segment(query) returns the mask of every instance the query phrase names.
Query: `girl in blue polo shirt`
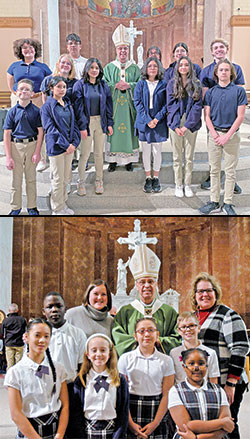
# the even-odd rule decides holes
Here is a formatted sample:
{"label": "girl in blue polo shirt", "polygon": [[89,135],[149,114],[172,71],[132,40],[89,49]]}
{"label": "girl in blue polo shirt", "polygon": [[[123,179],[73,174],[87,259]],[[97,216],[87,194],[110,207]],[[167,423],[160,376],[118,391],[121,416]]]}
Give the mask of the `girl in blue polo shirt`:
{"label": "girl in blue polo shirt", "polygon": [[[166,122],[166,84],[163,78],[164,70],[161,63],[157,57],[148,57],[142,68],[142,79],[136,85],[134,92],[134,105],[137,112],[135,124],[135,132],[141,142],[143,151],[143,161],[146,177],[146,181],[143,189],[145,193],[158,192],[161,190],[159,178],[159,174],[161,163],[162,142],[166,141],[168,137],[168,130]],[[153,156],[153,179],[151,176],[151,153]]]}
{"label": "girl in blue polo shirt", "polygon": [[49,157],[50,165],[52,176],[51,184],[52,188],[50,200],[51,201],[52,215],[72,215],[75,213],[66,204],[68,196],[67,191],[67,184],[71,176],[71,165],[73,153],[80,143],[80,133],[75,118],[73,109],[70,100],[65,96],[67,88],[65,77],[56,76],[51,79],[50,88],[53,93],[53,97],[49,96],[41,109],[42,124],[45,131],[45,137],[47,153]]}
{"label": "girl in blue polo shirt", "polygon": [[222,156],[224,151],[224,167],[225,173],[224,202],[222,209],[225,214],[232,216],[236,215],[232,202],[236,178],[236,169],[240,145],[240,139],[239,128],[244,119],[246,105],[248,103],[245,90],[234,83],[236,76],[234,67],[230,61],[225,59],[218,62],[215,67],[214,72],[214,78],[219,83],[206,92],[204,101],[205,117],[206,124],[209,131],[208,154],[210,167],[211,189],[210,202],[200,208],[199,212],[206,215],[221,210],[220,203],[220,177]]}
{"label": "girl in blue polo shirt", "polygon": [[[192,197],[193,193],[191,186],[193,163],[193,157],[197,133],[201,126],[202,99],[201,86],[200,81],[196,78],[191,60],[187,56],[183,56],[178,61],[176,65],[174,78],[170,80],[167,86],[167,108],[168,114],[167,118],[170,131],[170,139],[173,150],[173,164],[176,188],[175,193],[176,197],[181,197],[185,194],[186,197]],[[183,148],[185,153],[184,176],[184,194],[183,191],[183,183],[182,156]]]}
{"label": "girl in blue polo shirt", "polygon": [[105,134],[113,135],[113,103],[110,89],[103,79],[103,69],[100,62],[97,58],[89,58],[85,65],[82,79],[75,84],[73,90],[73,102],[76,118],[81,132],[80,157],[78,165],[79,179],[77,191],[78,195],[82,196],[86,195],[85,180],[85,172],[86,166],[91,150],[92,141],[93,141],[94,155],[96,171],[96,175],[95,190],[96,194],[101,194],[104,192],[103,183],[103,154]]}
{"label": "girl in blue polo shirt", "polygon": [[[165,71],[164,76],[164,80],[165,80],[167,84],[174,76],[175,72],[175,68],[178,61],[181,57],[185,56],[189,56],[189,53],[187,44],[183,42],[176,43],[173,49],[173,56],[174,60]],[[198,79],[200,79],[201,71],[202,71],[201,67],[197,64],[193,63],[193,69],[195,74]]]}

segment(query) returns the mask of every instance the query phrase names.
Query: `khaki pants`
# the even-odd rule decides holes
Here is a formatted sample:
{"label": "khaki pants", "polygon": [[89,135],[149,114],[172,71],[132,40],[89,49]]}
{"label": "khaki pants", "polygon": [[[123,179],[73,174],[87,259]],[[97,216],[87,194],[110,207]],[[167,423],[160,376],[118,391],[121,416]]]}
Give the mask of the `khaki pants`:
{"label": "khaki pants", "polygon": [[[208,153],[209,163],[210,167],[211,189],[211,193],[210,197],[212,202],[219,202],[220,198],[220,184],[221,162],[223,153],[224,151],[224,166],[225,174],[224,197],[224,204],[232,204],[233,195],[236,178],[236,167],[238,162],[238,158],[240,145],[240,135],[237,131],[224,146],[216,145],[216,144],[211,134],[209,134]],[[219,135],[223,135],[225,133],[218,132]]]}
{"label": "khaki pants", "polygon": [[[43,104],[42,99],[42,95],[41,95],[37,97],[32,99],[31,100],[33,104],[40,108]],[[46,162],[46,148],[45,141],[43,141],[41,149],[41,160],[45,160]],[[17,103],[19,99],[13,92],[11,95],[11,107],[15,106]]]}
{"label": "khaki pants", "polygon": [[22,192],[23,172],[25,176],[26,187],[27,201],[27,208],[33,208],[37,206],[36,178],[36,165],[32,161],[32,157],[35,151],[37,141],[26,143],[19,143],[11,142],[11,152],[15,165],[12,175],[11,200],[10,205],[13,210],[21,209],[22,205]]}
{"label": "khaki pants", "polygon": [[[193,133],[189,130],[185,131],[184,137],[176,135],[176,132],[170,129],[170,140],[173,150],[173,165],[175,180],[175,184],[178,186],[182,186],[183,182],[182,161],[182,153],[184,148],[184,169],[185,173],[184,178],[184,184],[188,186],[191,185],[193,165],[193,158],[196,139],[198,131],[196,131]],[[185,113],[181,119],[180,128],[183,127],[186,119]]]}
{"label": "khaki pants", "polygon": [[51,207],[54,212],[61,211],[65,206],[65,203],[68,198],[67,189],[67,185],[70,180],[71,174],[71,166],[73,154],[74,153],[68,154],[66,152],[56,156],[49,156],[50,165],[50,169],[52,177],[51,182],[52,189],[51,196]]}
{"label": "khaki pants", "polygon": [[103,133],[101,126],[101,120],[100,116],[90,116],[90,135],[85,139],[81,141],[79,149],[80,149],[80,157],[78,165],[79,179],[85,181],[85,174],[86,164],[88,160],[91,150],[92,140],[94,147],[94,156],[96,172],[96,180],[103,181],[103,154],[105,137],[105,133]]}
{"label": "khaki pants", "polygon": [[7,366],[7,370],[12,366],[16,364],[19,360],[20,361],[23,355],[23,351],[24,347],[7,347],[7,346],[5,347]]}

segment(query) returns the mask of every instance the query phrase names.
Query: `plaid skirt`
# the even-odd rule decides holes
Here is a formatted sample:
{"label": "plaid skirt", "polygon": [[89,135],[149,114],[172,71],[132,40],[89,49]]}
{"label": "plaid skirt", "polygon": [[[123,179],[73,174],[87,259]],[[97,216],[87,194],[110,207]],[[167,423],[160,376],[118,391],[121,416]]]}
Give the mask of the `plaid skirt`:
{"label": "plaid skirt", "polygon": [[[60,409],[58,412],[50,413],[52,414],[45,415],[35,418],[28,418],[33,427],[40,436],[44,439],[53,439],[56,434],[58,426],[59,421]],[[18,431],[17,438],[27,438],[19,431]]]}
{"label": "plaid skirt", "polygon": [[107,420],[109,421],[103,420],[96,421],[94,420],[89,420],[85,418],[85,431],[87,435],[86,436],[87,439],[112,439],[113,437],[114,430],[115,426],[115,420]]}
{"label": "plaid skirt", "polygon": [[[149,396],[142,396],[130,394],[130,410],[131,416],[134,422],[138,424],[142,427],[153,421],[157,412],[162,396],[163,395]],[[160,424],[152,433],[147,439],[168,439],[168,434],[167,415],[164,416]],[[127,435],[127,439],[134,439],[137,437],[128,428]]]}

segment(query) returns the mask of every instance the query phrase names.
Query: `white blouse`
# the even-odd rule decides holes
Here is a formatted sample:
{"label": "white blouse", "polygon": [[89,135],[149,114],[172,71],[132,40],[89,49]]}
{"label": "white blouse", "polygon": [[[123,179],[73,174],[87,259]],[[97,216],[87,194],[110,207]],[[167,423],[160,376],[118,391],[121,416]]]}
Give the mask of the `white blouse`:
{"label": "white blouse", "polygon": [[159,81],[158,80],[151,82],[153,81],[146,80],[146,81],[148,85],[150,98],[149,109],[152,109],[153,107],[153,95],[156,87]]}
{"label": "white blouse", "polygon": [[[92,420],[110,420],[116,418],[116,404],[117,388],[110,384],[111,380],[107,371],[106,370],[100,374],[91,369],[87,375],[86,384],[85,396],[84,401],[84,415],[87,419]],[[100,375],[108,377],[106,381],[109,385],[108,391],[103,388],[101,388],[97,393],[94,386],[96,383],[95,379]]]}
{"label": "white blouse", "polygon": [[51,368],[46,357],[41,364],[49,368],[49,374],[43,374],[41,378],[35,375],[35,374],[40,364],[33,362],[25,353],[21,360],[15,365],[8,369],[5,377],[4,386],[8,387],[12,387],[20,391],[22,402],[22,410],[25,416],[33,418],[58,411],[61,406],[61,402],[59,398],[61,387],[61,383],[66,380],[66,372],[61,364],[54,362],[56,373],[56,393],[51,395],[53,387],[53,377]]}
{"label": "white blouse", "polygon": [[169,356],[159,352],[156,348],[153,354],[148,357],[143,356],[138,346],[135,350],[122,354],[118,362],[118,366],[119,372],[127,376],[129,387],[129,393],[142,396],[147,396],[160,395],[162,392],[162,386],[163,378],[174,374],[174,368],[173,361]]}

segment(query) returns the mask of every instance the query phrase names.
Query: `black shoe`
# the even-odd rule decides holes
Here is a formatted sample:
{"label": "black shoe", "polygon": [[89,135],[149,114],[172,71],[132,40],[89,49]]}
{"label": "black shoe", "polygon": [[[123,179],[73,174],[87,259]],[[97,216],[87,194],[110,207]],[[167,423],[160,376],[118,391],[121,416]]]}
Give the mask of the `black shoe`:
{"label": "black shoe", "polygon": [[78,166],[78,160],[77,159],[73,159],[72,162],[72,170],[75,170]]}
{"label": "black shoe", "polygon": [[201,189],[209,190],[210,188],[210,174],[205,181],[201,183]]}
{"label": "black shoe", "polygon": [[152,191],[152,179],[149,177],[148,179],[147,177],[144,185],[143,191],[147,193],[151,193]]}
{"label": "black shoe", "polygon": [[34,208],[27,208],[28,214],[30,216],[39,216],[39,212],[37,208],[36,207]]}
{"label": "black shoe", "polygon": [[235,194],[241,194],[242,192],[242,190],[240,186],[236,183],[235,182],[234,193]]}
{"label": "black shoe", "polygon": [[233,206],[234,205],[229,204],[225,204],[222,206],[222,210],[226,215],[231,216],[237,216],[237,214],[234,209]]}
{"label": "black shoe", "polygon": [[134,171],[133,170],[133,166],[132,163],[129,163],[125,165],[126,170],[130,172]]}
{"label": "black shoe", "polygon": [[18,216],[20,214],[21,210],[22,209],[18,209],[16,210],[11,210],[11,212],[7,215],[10,216]]}
{"label": "black shoe", "polygon": [[161,187],[160,183],[159,178],[154,177],[152,180],[152,188],[153,192],[159,192],[161,191]]}
{"label": "black shoe", "polygon": [[108,167],[108,172],[114,172],[116,169],[117,163],[115,162],[111,163],[110,163]]}

